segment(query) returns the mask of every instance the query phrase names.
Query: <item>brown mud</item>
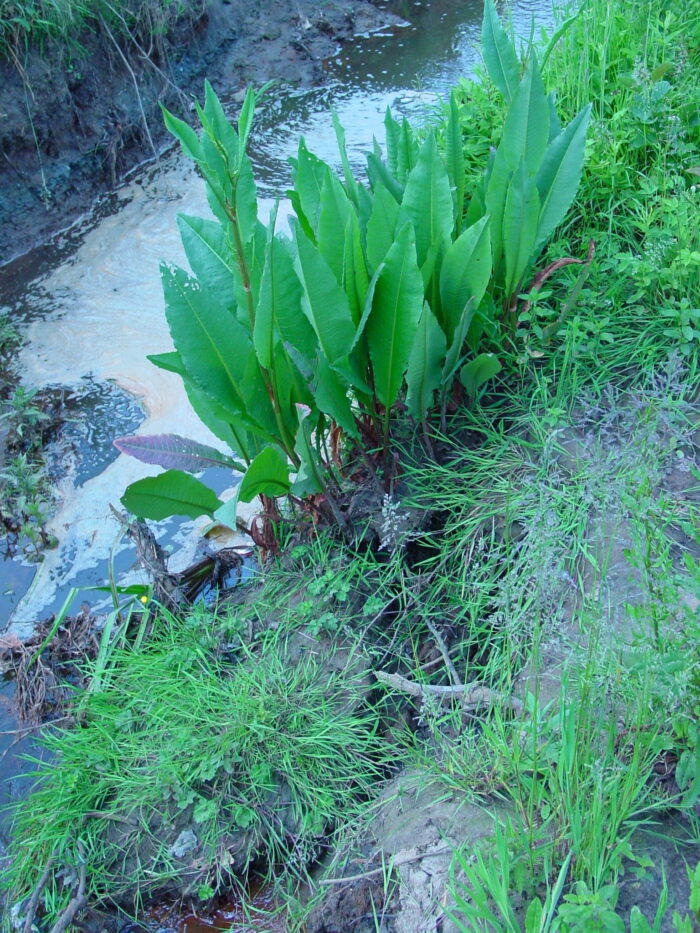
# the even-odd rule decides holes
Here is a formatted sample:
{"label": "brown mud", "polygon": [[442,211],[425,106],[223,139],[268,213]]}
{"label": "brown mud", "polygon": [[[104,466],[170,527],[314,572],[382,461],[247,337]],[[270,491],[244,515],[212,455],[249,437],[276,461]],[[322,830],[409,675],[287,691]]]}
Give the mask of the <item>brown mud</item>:
{"label": "brown mud", "polygon": [[400,20],[385,8],[363,0],[246,0],[207,0],[198,14],[179,19],[167,34],[147,50],[137,37],[118,37],[110,27],[99,26],[79,38],[80,50],[48,45],[23,55],[18,65],[5,59],[0,66],[0,265],[18,256],[70,225],[100,198],[108,194],[133,168],[155,158],[171,143],[161,117],[160,104],[185,113],[201,95],[205,75],[221,96],[235,96],[249,84],[277,80],[307,87],[325,82],[323,61],[354,36]]}

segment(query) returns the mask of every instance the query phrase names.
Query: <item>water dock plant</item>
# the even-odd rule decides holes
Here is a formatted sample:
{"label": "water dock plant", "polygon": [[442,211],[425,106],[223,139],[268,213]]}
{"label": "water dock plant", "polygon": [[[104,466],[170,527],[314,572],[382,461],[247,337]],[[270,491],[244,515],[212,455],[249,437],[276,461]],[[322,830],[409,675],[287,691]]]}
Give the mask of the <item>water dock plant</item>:
{"label": "water dock plant", "polygon": [[[115,442],[121,451],[169,468],[166,473],[133,484],[122,499],[127,508],[146,518],[203,514],[232,525],[238,499],[315,496],[343,524],[333,472],[321,444],[334,432],[363,457],[379,448],[389,487],[391,422],[398,401],[427,434],[431,412],[445,408],[457,376],[471,403],[502,366],[496,354],[515,325],[514,309],[523,281],[574,199],[581,172],[590,107],[585,107],[562,128],[551,97],[546,95],[535,51],[528,56],[522,76],[516,54],[491,5],[487,5],[483,35],[485,61],[508,106],[501,140],[479,183],[466,192],[461,123],[453,95],[445,127],[446,151],[441,153],[432,130],[420,138],[405,119],[401,124],[387,111],[385,153],[377,145],[366,161],[367,185],[351,173],[341,126],[335,122],[344,174],[342,179],[300,141],[297,157],[292,160],[292,239],[276,231],[276,209],[266,226],[259,217],[252,168],[246,149],[254,117],[256,94],[249,89],[236,128],[229,124],[213,89],[207,84],[204,107],[197,106],[202,135],[166,111],[165,121],[203,176],[215,220],[180,217],[180,231],[192,274],[170,266],[162,269],[167,317],[176,351],[150,359],[182,376],[195,412],[232,451],[229,458],[175,437],[123,438]],[[213,460],[245,473],[233,501],[224,505],[194,478],[177,469],[198,470]]]}

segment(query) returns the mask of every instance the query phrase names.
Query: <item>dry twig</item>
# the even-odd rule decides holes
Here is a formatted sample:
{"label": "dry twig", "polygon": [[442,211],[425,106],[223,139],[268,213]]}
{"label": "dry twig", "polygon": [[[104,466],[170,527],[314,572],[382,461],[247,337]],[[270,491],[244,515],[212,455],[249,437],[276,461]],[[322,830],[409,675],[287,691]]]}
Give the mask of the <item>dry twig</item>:
{"label": "dry twig", "polygon": [[375,670],[375,677],[379,682],[395,689],[417,697],[423,697],[427,695],[442,697],[461,697],[462,705],[467,709],[473,709],[483,705],[500,705],[505,706],[516,712],[522,711],[523,707],[521,701],[513,697],[505,697],[484,685],[477,682],[473,682],[462,685],[443,686],[439,685],[426,685],[418,684],[400,675]]}

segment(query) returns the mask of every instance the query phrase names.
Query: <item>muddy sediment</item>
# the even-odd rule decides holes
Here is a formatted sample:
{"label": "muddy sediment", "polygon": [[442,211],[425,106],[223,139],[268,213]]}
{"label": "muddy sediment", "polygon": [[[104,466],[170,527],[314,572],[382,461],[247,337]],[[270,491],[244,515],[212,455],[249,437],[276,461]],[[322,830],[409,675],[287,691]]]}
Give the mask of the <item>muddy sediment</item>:
{"label": "muddy sediment", "polygon": [[249,82],[280,80],[308,87],[325,82],[323,61],[355,35],[399,20],[384,7],[360,0],[269,0],[263,5],[254,0],[207,0],[174,23],[168,34],[146,48],[137,36],[117,36],[111,28],[98,24],[72,50],[57,45],[31,50],[15,62],[0,61],[0,230],[0,265],[23,253],[65,227],[90,208],[96,199],[113,189],[130,170],[160,153],[171,141],[162,124],[160,104],[185,114],[202,95],[202,83],[205,75],[223,97],[241,92]]}

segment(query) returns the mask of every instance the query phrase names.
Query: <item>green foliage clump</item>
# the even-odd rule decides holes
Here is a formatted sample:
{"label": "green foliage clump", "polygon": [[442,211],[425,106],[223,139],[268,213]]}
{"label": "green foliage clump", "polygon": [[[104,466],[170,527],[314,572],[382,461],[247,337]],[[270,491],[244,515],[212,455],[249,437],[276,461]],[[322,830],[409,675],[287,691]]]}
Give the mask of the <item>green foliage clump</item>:
{"label": "green foliage clump", "polygon": [[[592,240],[596,255],[571,307],[567,306],[579,272],[574,265],[563,269],[536,289],[519,309],[519,335],[526,341],[526,359],[559,352],[561,342],[552,340],[554,323],[581,364],[582,378],[601,381],[611,369],[633,376],[663,363],[670,352],[677,351],[690,360],[696,357],[700,338],[700,229],[697,222],[700,162],[700,26],[693,6],[664,0],[634,0],[630,5],[590,2],[562,13],[561,25],[544,49],[542,71],[548,87],[555,88],[557,111],[570,120],[590,99],[592,108],[584,171],[573,209],[549,245],[544,259],[584,255]],[[479,86],[463,80],[456,93],[462,123],[481,126],[485,120],[498,123],[499,100]],[[467,192],[479,185],[478,170],[468,161]],[[465,137],[465,154],[473,150],[475,140]]]}
{"label": "green foliage clump", "polygon": [[387,111],[385,153],[377,146],[366,158],[367,185],[353,175],[346,152],[342,127],[335,121],[344,178],[308,150],[302,138],[293,166],[291,239],[276,232],[276,209],[266,226],[259,220],[255,183],[246,149],[257,97],[249,91],[234,129],[209,84],[203,107],[197,106],[203,134],[166,112],[166,123],[203,175],[215,221],[180,216],[180,231],[192,274],[170,266],[162,270],[168,322],[176,351],[151,358],[154,363],[181,375],[194,410],[238,460],[219,455],[219,463],[246,472],[233,500],[223,505],[204,485],[181,470],[197,470],[216,456],[212,450],[174,436],[119,439],[117,447],[146,461],[169,467],[164,474],[132,484],[123,500],[128,509],[146,518],[207,514],[232,525],[237,503],[259,496],[319,496],[337,522],[344,523],[337,501],[337,478],[324,444],[333,430],[356,456],[381,448],[388,473],[390,426],[399,405],[428,434],[428,417],[439,406],[443,416],[457,376],[470,404],[502,367],[496,354],[513,328],[516,298],[550,236],[565,218],[579,183],[590,107],[585,107],[564,127],[560,124],[551,94],[547,96],[535,53],[528,56],[523,70],[490,2],[485,11],[483,45],[489,73],[508,103],[502,135],[466,205],[463,129],[454,95],[450,102],[441,154],[433,131],[421,141],[406,120],[399,124]]}
{"label": "green foliage clump", "polygon": [[[362,704],[366,686],[360,666],[351,659],[344,668],[312,653],[297,657],[282,637],[270,637],[254,652],[241,646],[240,632],[225,657],[218,653],[210,622],[200,612],[183,621],[160,617],[158,633],[139,649],[114,651],[100,685],[77,699],[82,723],[70,730],[58,729],[43,737],[49,758],[36,764],[37,784],[29,798],[16,809],[12,861],[4,879],[16,901],[30,895],[46,865],[57,865],[41,898],[48,919],[57,917],[71,896],[71,879],[57,868],[86,865],[90,900],[100,902],[140,899],[185,872],[194,893],[204,884],[216,888],[255,861],[267,869],[281,859],[293,871],[302,872],[320,839],[365,796],[380,773],[382,753],[374,734],[375,716]],[[178,855],[178,841],[187,838],[196,856],[194,866]],[[236,631],[235,618],[224,624],[230,635]]]}

